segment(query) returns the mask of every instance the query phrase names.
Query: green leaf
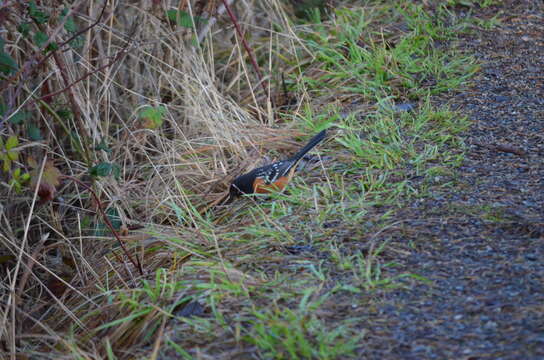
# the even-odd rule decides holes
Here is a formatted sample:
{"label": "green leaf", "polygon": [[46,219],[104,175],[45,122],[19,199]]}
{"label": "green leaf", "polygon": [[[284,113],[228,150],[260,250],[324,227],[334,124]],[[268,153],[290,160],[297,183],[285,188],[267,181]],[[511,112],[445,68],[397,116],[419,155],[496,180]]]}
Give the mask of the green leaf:
{"label": "green leaf", "polygon": [[112,164],[107,162],[102,162],[94,166],[89,169],[89,174],[94,177],[101,177],[108,176],[112,171]]}
{"label": "green leaf", "polygon": [[303,1],[298,1],[294,4],[295,16],[299,18],[303,18],[309,20],[313,20],[313,22],[321,17],[320,15],[325,13],[326,4],[326,0],[301,0]]}
{"label": "green leaf", "polygon": [[29,2],[29,15],[39,24],[43,24],[47,22],[49,17],[49,16],[42,11],[38,9],[36,4],[34,1],[30,1],[32,2]]}
{"label": "green leaf", "polygon": [[0,156],[0,160],[3,160],[3,171],[7,173],[10,170],[11,166],[11,160],[6,156]]}
{"label": "green leaf", "polygon": [[41,48],[47,42],[49,38],[48,37],[44,32],[39,31],[34,35],[33,40],[35,44],[36,45]]}
{"label": "green leaf", "polygon": [[54,51],[59,49],[59,47],[57,43],[56,42],[52,42],[45,48],[46,52]]}
{"label": "green leaf", "polygon": [[120,177],[121,173],[121,169],[117,164],[113,164],[113,174],[114,178],[118,180]]}
{"label": "green leaf", "polygon": [[71,144],[77,152],[82,152],[83,150],[83,146],[80,134],[76,131],[71,130],[69,134],[70,142]]}
{"label": "green leaf", "polygon": [[106,214],[110,221],[112,225],[115,230],[119,230],[122,224],[119,214],[116,208],[109,208],[106,212]]}
{"label": "green leaf", "polygon": [[5,145],[5,149],[9,151],[10,150],[13,148],[17,147],[19,145],[19,141],[17,137],[15,136],[10,136],[7,140]]}
{"label": "green leaf", "polygon": [[89,174],[94,177],[103,177],[107,176],[112,175],[117,179],[120,177],[120,167],[114,163],[102,162],[98,164],[89,169]]}
{"label": "green leaf", "polygon": [[22,183],[18,181],[15,179],[11,179],[9,184],[13,187],[16,193],[19,194],[22,192]]}
{"label": "green leaf", "polygon": [[11,167],[11,163],[18,159],[19,151],[9,151],[15,148],[19,145],[19,139],[15,136],[10,136],[6,141],[4,146],[3,141],[0,141],[0,145],[2,148],[0,152],[0,158],[3,162],[3,168],[4,172],[8,172]]}
{"label": "green leaf", "polygon": [[1,98],[0,100],[0,116],[3,116],[4,115],[6,110],[6,106],[2,100]]}
{"label": "green leaf", "polygon": [[34,124],[29,124],[27,128],[27,134],[29,138],[33,141],[39,141],[43,140],[40,129]]}
{"label": "green leaf", "polygon": [[[115,230],[119,230],[121,228],[122,224],[121,219],[118,212],[116,208],[108,208],[105,213],[110,222],[112,226]],[[110,229],[106,225],[104,221],[101,221],[101,222],[97,224],[97,227],[95,231],[95,235],[98,236],[104,236],[109,233]]]}
{"label": "green leaf", "polygon": [[[69,32],[73,33],[77,31],[77,27],[75,23],[74,18],[71,16],[67,18],[64,24],[64,27],[67,32]],[[68,9],[66,8],[62,10],[60,19],[62,22],[64,18],[67,14],[68,13]]]}
{"label": "green leaf", "polygon": [[68,32],[74,33],[77,31],[77,27],[73,18],[74,17],[69,17],[66,21],[64,27]]}
{"label": "green leaf", "polygon": [[98,151],[102,150],[108,153],[110,153],[112,151],[107,145],[104,138],[101,141],[101,142],[93,149]]}
{"label": "green leaf", "polygon": [[2,38],[0,38],[0,72],[4,73],[4,74],[8,75],[12,72],[17,70],[18,68],[17,64],[13,58],[6,52],[3,50],[5,45],[5,40]]}
{"label": "green leaf", "polygon": [[60,118],[64,120],[68,120],[71,119],[72,115],[72,113],[70,110],[64,109],[60,109],[56,111],[56,113]]}
{"label": "green leaf", "polygon": [[24,37],[28,37],[29,33],[30,33],[31,25],[29,22],[25,22],[18,25],[17,29]]}
{"label": "green leaf", "polygon": [[85,42],[85,38],[84,35],[79,35],[71,41],[70,41],[69,45],[74,49],[78,49],[82,48]]}
{"label": "green leaf", "polygon": [[163,106],[154,107],[150,106],[147,106],[141,109],[139,114],[139,118],[144,120],[144,127],[150,129],[157,129],[162,125],[163,121],[163,116],[167,109]]}
{"label": "green leaf", "polygon": [[[168,19],[175,23],[179,26],[187,28],[193,28],[193,22],[192,18],[190,14],[184,11],[180,10],[167,10],[167,15]],[[196,16],[194,20],[195,25],[203,24],[207,22],[208,20],[202,17]]]}
{"label": "green leaf", "polygon": [[84,229],[88,229],[91,227],[92,223],[92,218],[89,216],[82,216],[81,221],[81,228]]}
{"label": "green leaf", "polygon": [[12,161],[14,161],[18,160],[18,155],[19,155],[18,151],[10,151],[12,152],[7,152],[7,158]]}
{"label": "green leaf", "polygon": [[0,50],[0,72],[1,72],[7,75],[17,70],[18,68],[17,64],[11,56],[2,50]]}
{"label": "green leaf", "polygon": [[30,113],[26,111],[20,110],[9,118],[9,122],[12,124],[16,125],[20,124],[30,116]]}

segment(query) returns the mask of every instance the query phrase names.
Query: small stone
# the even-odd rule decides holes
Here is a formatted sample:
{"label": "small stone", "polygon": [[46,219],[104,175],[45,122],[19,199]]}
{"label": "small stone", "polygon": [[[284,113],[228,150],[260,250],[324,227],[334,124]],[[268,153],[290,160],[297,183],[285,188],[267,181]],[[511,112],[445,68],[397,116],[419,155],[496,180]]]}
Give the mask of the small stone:
{"label": "small stone", "polygon": [[535,253],[529,253],[525,255],[525,258],[530,261],[535,261],[539,258],[538,257]]}
{"label": "small stone", "polygon": [[483,327],[485,330],[492,331],[496,330],[497,326],[498,326],[496,322],[491,321],[487,321],[489,322],[485,323]]}
{"label": "small stone", "polygon": [[414,104],[410,103],[403,103],[401,104],[397,104],[394,106],[395,110],[399,112],[404,112],[411,111],[415,108]]}
{"label": "small stone", "polygon": [[422,345],[417,345],[413,347],[413,351],[416,352],[427,352],[428,350],[428,346]]}

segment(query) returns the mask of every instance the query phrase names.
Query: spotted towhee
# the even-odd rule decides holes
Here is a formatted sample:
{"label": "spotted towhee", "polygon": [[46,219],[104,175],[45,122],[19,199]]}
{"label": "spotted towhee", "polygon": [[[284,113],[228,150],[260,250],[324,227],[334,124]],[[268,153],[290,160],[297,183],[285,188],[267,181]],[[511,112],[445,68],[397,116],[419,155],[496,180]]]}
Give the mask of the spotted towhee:
{"label": "spotted towhee", "polygon": [[244,194],[265,193],[281,190],[287,186],[293,175],[299,161],[312,149],[326,137],[326,129],[315,136],[296,154],[288,159],[257,168],[246,174],[237,177],[232,183],[230,187],[230,193],[231,197]]}

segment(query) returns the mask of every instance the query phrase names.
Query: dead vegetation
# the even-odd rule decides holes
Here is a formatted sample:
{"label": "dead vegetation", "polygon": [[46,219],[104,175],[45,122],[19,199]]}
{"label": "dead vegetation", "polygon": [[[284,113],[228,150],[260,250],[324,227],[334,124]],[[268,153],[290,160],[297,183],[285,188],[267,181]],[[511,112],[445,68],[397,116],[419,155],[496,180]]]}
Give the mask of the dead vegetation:
{"label": "dead vegetation", "polygon": [[[16,146],[4,147],[14,155],[2,174],[1,232],[3,280],[2,301],[2,348],[12,356],[19,354],[70,353],[75,357],[102,358],[111,347],[118,354],[143,341],[149,328],[163,323],[170,316],[158,307],[148,308],[143,319],[120,321],[121,327],[106,324],[123,318],[126,310],[115,297],[127,290],[128,298],[137,298],[141,283],[158,269],[169,269],[161,274],[187,282],[209,275],[210,267],[192,265],[194,272],[182,268],[187,261],[219,256],[215,234],[201,228],[201,217],[223,195],[233,177],[260,161],[262,149],[280,151],[290,149],[294,134],[304,134],[286,123],[270,104],[279,104],[279,76],[268,75],[282,67],[273,52],[295,51],[296,35],[271,31],[274,23],[289,29],[284,3],[274,2],[238,1],[232,8],[252,42],[263,73],[262,88],[229,18],[219,1],[117,3],[77,1],[64,8],[46,2],[26,4],[14,2],[2,5],[4,51],[14,62],[14,67],[5,71],[2,80],[3,101],[2,138],[18,139]],[[143,265],[144,276],[117,246],[97,208],[101,205],[129,251]],[[170,293],[161,303],[181,307],[195,290]],[[100,199],[97,204],[80,182],[90,184]],[[14,176],[16,169],[32,176],[32,182]],[[132,228],[145,228],[141,235],[127,235]],[[248,277],[241,272],[236,277]]]}

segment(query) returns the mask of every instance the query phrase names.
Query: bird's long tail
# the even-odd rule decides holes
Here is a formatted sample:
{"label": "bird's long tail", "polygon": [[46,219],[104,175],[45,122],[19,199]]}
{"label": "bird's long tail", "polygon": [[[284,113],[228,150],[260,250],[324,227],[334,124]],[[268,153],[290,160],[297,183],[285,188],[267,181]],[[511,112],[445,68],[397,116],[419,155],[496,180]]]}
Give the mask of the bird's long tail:
{"label": "bird's long tail", "polygon": [[326,130],[323,130],[312,138],[299,152],[289,159],[295,162],[297,162],[305,155],[324,139],[325,139],[326,135]]}

